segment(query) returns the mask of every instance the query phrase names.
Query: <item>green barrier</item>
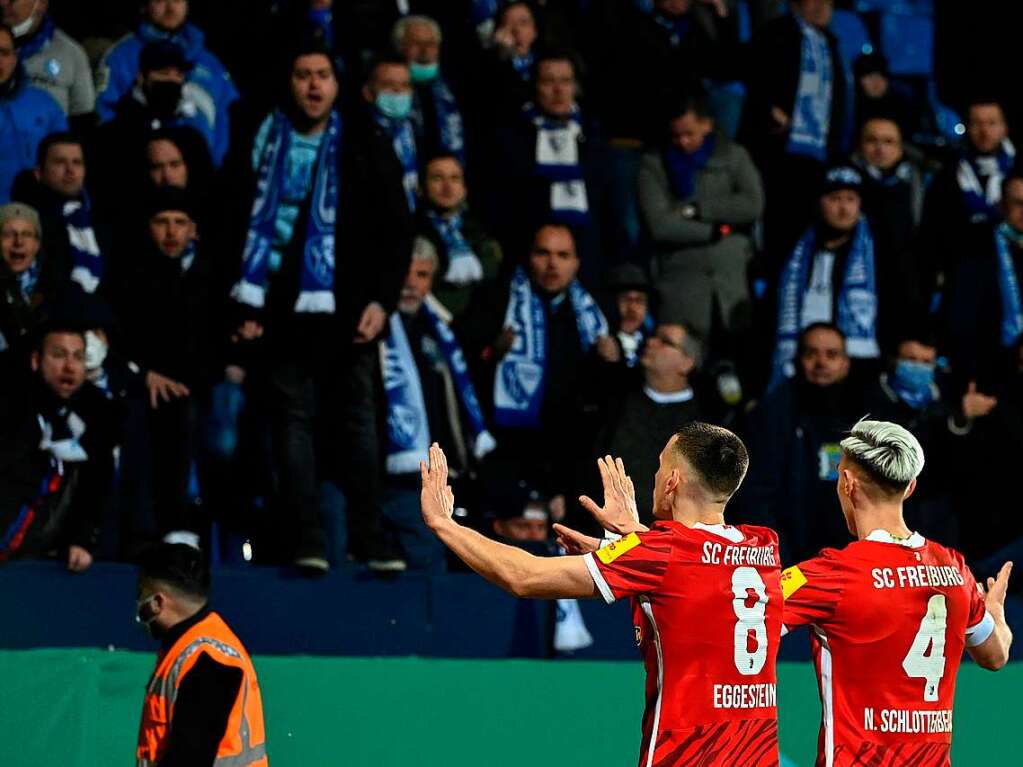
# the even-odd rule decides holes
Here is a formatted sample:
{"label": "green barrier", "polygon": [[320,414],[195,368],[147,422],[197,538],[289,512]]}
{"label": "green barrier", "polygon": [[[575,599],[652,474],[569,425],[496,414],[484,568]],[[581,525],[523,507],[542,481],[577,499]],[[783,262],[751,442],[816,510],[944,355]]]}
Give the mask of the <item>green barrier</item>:
{"label": "green barrier", "polygon": [[[593,764],[631,766],[637,762],[643,679],[642,666],[637,663],[431,660],[414,658],[384,659],[267,656],[255,659],[263,691],[272,767],[542,767],[570,767]],[[132,764],[142,694],[153,665],[153,655],[87,650],[0,651],[0,764],[4,767],[103,767]],[[959,675],[953,760],[957,766],[1023,764],[1023,755],[1011,736],[1021,719],[1015,700],[1023,686],[1023,664],[1014,664],[994,676],[967,663]],[[813,766],[820,709],[812,667],[802,664],[782,664],[778,688],[782,750],[790,765]]]}

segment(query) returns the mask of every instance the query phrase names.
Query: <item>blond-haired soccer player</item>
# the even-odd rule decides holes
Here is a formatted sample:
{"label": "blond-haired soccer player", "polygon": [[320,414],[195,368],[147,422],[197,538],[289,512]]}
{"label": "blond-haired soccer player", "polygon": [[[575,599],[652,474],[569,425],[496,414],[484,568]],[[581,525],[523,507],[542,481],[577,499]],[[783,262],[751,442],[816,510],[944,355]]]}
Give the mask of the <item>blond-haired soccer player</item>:
{"label": "blond-haired soccer player", "polygon": [[[646,697],[640,766],[659,767],[700,764],[706,767],[777,767],[778,756],[775,658],[781,630],[781,598],[777,535],[767,528],[724,524],[724,507],[745,476],[748,460],[744,444],[731,432],[705,423],[688,424],[670,439],[660,454],[654,494],[655,524],[597,550],[598,540],[578,536],[584,555],[540,558],[490,540],[452,520],[453,496],[447,482],[445,457],[437,445],[431,447],[429,471],[423,466],[422,513],[427,525],[467,564],[486,579],[520,597],[633,599],[633,619],[647,674]],[[606,458],[599,463],[604,484],[605,506],[602,510],[587,498],[583,503],[599,519],[624,518],[632,525],[636,519],[633,485],[620,462]]]}
{"label": "blond-haired soccer player", "polygon": [[964,647],[980,666],[996,671],[1006,663],[1012,636],[1004,616],[1004,599],[1012,563],[1006,563],[995,580],[989,577],[987,595],[964,563],[963,555],[907,529],[901,506],[914,490],[925,459],[919,442],[909,431],[893,423],[864,420],[857,423],[843,442],[837,491],[848,528],[857,540],[840,550],[826,548],[817,557],[785,570],[781,579],[785,597],[784,622],[786,630],[809,624],[822,703],[817,766],[934,767],[949,765],[955,679]]}

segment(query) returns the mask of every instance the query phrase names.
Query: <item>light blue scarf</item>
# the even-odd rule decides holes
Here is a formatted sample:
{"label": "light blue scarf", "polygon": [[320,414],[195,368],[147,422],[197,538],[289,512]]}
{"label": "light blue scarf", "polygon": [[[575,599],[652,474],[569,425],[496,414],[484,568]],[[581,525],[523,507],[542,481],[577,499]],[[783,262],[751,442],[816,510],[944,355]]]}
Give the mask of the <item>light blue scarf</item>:
{"label": "light blue scarf", "polygon": [[[437,76],[429,85],[435,107],[438,132],[441,146],[444,150],[456,156],[464,166],[465,161],[464,130],[463,119],[453,93],[443,77]],[[421,134],[424,129],[424,117],[422,108],[417,99],[411,118],[415,124],[417,132]]]}
{"label": "light blue scarf", "polygon": [[417,205],[417,196],[419,180],[414,128],[410,119],[391,119],[377,113],[376,118],[378,123],[388,134],[392,139],[394,150],[402,167],[403,173],[402,182],[410,211],[415,212]]}
{"label": "light blue scarf", "polygon": [[[427,461],[431,438],[419,372],[399,313],[395,312],[389,317],[390,333],[380,344],[383,381],[388,408],[386,468],[390,475],[418,472],[420,461]],[[473,440],[472,451],[478,461],[496,447],[496,442],[486,428],[479,402],[472,384],[461,348],[452,332],[429,297],[424,302],[421,309],[429,321],[433,338],[437,341],[446,361]]]}
{"label": "light blue scarf", "polygon": [[578,107],[574,107],[567,120],[553,120],[540,113],[533,104],[527,104],[523,110],[536,129],[535,174],[550,182],[550,203],[551,215],[555,222],[571,226],[585,225],[590,221],[587,191],[580,159],[579,144],[583,131]]}
{"label": "light blue scarf", "polygon": [[1019,243],[1020,237],[1008,224],[1003,223],[997,229],[995,235],[996,252],[998,263],[998,279],[1002,308],[1001,333],[1001,342],[1004,347],[1013,346],[1023,333],[1023,303],[1015,265],[1010,248],[1010,241]]}
{"label": "light blue scarf", "polygon": [[[299,294],[293,310],[300,313],[333,313],[335,309],[334,283],[335,261],[335,228],[340,182],[338,155],[341,146],[342,124],[338,112],[332,112],[317,156],[307,229],[304,242]],[[257,189],[251,212],[249,229],[243,253],[242,277],[230,293],[237,302],[259,308],[264,306],[277,213],[285,180],[285,164],[293,130],[291,123],[283,113],[276,111],[257,171]]]}
{"label": "light blue scarf", "polygon": [[[842,284],[839,289],[836,324],[845,336],[848,355],[855,358],[877,358],[880,352],[876,337],[877,299],[873,240],[865,218],[861,217],[854,231]],[[816,229],[811,227],[796,246],[779,281],[779,298],[777,340],[770,389],[791,374],[791,365],[796,353],[801,327],[802,306],[813,257],[817,250]]]}
{"label": "light blue scarf", "polygon": [[72,261],[71,280],[79,284],[86,293],[94,293],[103,277],[104,267],[96,237],[91,222],[91,207],[88,195],[83,191],[81,199],[66,202],[61,209],[67,232],[71,251]]}
{"label": "light blue scarf", "polygon": [[32,264],[25,270],[16,276],[22,296],[26,302],[30,302],[31,297],[34,292],[41,273],[41,266],[38,254]]}
{"label": "light blue scarf", "polygon": [[[495,407],[495,422],[502,427],[523,428],[535,428],[539,426],[544,387],[547,353],[546,317],[543,301],[535,292],[524,269],[518,266],[513,276],[510,287],[510,298],[503,326],[514,330],[515,340],[511,348],[498,365],[495,377],[494,403]],[[588,351],[595,345],[598,337],[608,334],[608,324],[598,305],[576,279],[568,288],[568,297],[572,305],[583,350]]]}
{"label": "light blue scarf", "polygon": [[834,75],[830,49],[825,35],[796,15],[796,19],[802,31],[800,76],[792,118],[792,123],[786,150],[788,154],[810,157],[822,162],[826,159]]}

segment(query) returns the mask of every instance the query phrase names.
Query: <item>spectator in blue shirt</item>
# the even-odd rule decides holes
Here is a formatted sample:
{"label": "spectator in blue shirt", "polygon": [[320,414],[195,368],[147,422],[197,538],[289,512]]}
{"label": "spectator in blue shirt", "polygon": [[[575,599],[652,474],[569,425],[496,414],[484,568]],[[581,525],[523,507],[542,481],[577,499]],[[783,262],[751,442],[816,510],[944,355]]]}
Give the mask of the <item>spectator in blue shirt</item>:
{"label": "spectator in blue shirt", "polygon": [[28,84],[19,63],[13,35],[9,27],[0,24],[0,205],[9,202],[13,181],[20,171],[34,167],[38,144],[47,135],[68,130],[67,120],[59,104],[46,92]]}
{"label": "spectator in blue shirt", "polygon": [[98,65],[96,113],[100,121],[105,122],[113,118],[117,105],[136,85],[142,49],[149,43],[169,41],[177,45],[183,52],[190,69],[187,75],[186,88],[208,125],[208,141],[214,161],[219,165],[227,150],[230,135],[228,110],[239,96],[229,74],[220,61],[205,48],[203,32],[187,21],[189,0],[145,0],[143,14],[144,20],[135,32],[126,36],[112,46]]}

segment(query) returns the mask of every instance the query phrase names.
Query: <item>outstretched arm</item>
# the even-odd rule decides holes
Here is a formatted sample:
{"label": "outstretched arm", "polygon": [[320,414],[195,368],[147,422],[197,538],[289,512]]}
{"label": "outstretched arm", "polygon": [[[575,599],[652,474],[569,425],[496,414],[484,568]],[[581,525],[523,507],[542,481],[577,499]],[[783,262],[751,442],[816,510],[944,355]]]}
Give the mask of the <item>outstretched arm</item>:
{"label": "outstretched arm", "polygon": [[458,525],[452,517],[454,502],[453,492],[447,482],[448,472],[446,458],[440,447],[435,442],[430,449],[430,466],[421,463],[422,484],[421,506],[424,522],[464,563],[487,580],[517,597],[538,598],[590,598],[598,596],[597,588],[581,556],[537,557],[519,549],[490,540],[473,530]]}

